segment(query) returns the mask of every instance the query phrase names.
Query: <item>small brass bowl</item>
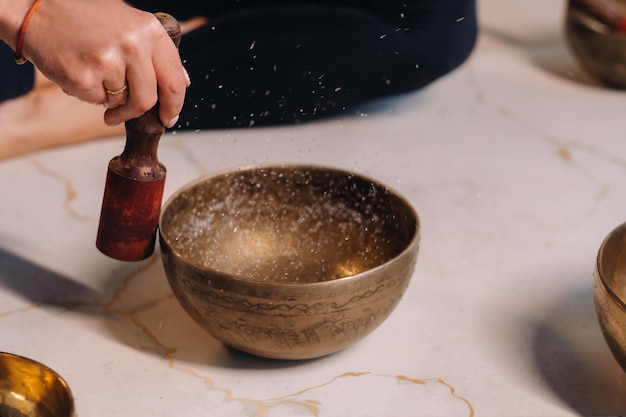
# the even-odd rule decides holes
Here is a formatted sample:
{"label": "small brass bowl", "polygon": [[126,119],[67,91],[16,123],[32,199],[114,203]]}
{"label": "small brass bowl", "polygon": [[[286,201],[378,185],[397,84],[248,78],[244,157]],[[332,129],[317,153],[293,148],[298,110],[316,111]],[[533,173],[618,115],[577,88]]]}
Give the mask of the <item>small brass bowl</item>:
{"label": "small brass bowl", "polygon": [[595,308],[603,335],[612,353],[623,370],[626,371],[626,222],[613,230],[602,243],[598,253],[594,277],[594,294]]}
{"label": "small brass bowl", "polygon": [[74,403],[72,394],[66,382],[55,372],[46,366],[30,359],[8,353],[0,353],[0,417],[74,417]]}
{"label": "small brass bowl", "polygon": [[381,184],[356,174],[331,168],[281,165],[239,168],[204,177],[180,189],[165,203],[160,220],[160,240],[163,263],[171,287],[180,304],[200,326],[227,345],[258,356],[281,359],[309,359],[329,354],[344,348],[363,338],[382,323],[396,306],[409,283],[416,263],[419,238],[419,222],[417,214],[405,199]]}
{"label": "small brass bowl", "polygon": [[[612,32],[607,26],[574,4],[568,4],[565,19],[565,30],[566,40],[577,61],[586,72],[607,86],[620,89],[626,88],[626,35]],[[626,0],[617,0],[618,3],[626,4]]]}

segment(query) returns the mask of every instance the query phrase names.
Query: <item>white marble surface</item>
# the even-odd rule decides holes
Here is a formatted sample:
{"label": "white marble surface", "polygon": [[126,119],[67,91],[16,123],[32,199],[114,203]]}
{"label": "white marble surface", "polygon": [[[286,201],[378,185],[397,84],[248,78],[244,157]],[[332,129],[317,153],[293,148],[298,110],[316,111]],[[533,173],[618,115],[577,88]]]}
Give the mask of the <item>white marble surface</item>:
{"label": "white marble surface", "polygon": [[422,221],[422,243],[415,274],[401,303],[386,322],[363,341],[342,352],[317,360],[285,363],[254,358],[225,348],[191,321],[171,295],[158,255],[142,263],[124,263],[105,258],[94,246],[107,162],[123,148],[123,137],[48,151],[0,163],[0,350],[35,358],[58,371],[72,386],[79,416],[225,416],[340,416],[536,416],[613,415],[626,413],[626,380],[603,341],[593,309],[592,272],[598,247],[609,230],[626,220],[626,149],[624,139],[626,93],[608,90],[580,72],[561,36],[564,1],[483,0],[480,4],[481,34],[476,52],[462,68],[421,92],[366,108],[359,115],[294,127],[170,134],[161,141],[160,158],[168,168],[166,195],[201,174],[244,164],[278,162],[309,162],[354,170],[375,177],[402,192],[416,206]]}

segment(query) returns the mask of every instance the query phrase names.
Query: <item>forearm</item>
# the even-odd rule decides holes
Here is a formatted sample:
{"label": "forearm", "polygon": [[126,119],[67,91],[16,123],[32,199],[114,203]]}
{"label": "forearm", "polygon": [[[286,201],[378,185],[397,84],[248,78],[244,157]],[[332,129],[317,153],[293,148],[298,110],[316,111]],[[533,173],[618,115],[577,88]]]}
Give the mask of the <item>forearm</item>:
{"label": "forearm", "polygon": [[0,0],[0,39],[10,46],[11,48],[15,49],[18,33],[21,25],[32,4],[32,0]]}

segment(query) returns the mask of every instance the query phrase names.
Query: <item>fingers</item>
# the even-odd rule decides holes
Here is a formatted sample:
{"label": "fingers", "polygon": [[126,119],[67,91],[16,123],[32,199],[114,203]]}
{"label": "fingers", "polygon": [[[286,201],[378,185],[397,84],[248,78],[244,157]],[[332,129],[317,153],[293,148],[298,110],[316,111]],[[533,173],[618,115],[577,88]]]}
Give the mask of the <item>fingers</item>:
{"label": "fingers", "polygon": [[181,62],[176,48],[165,53],[156,54],[153,59],[158,88],[159,106],[159,115],[160,119],[165,126],[169,128],[173,127],[177,121],[184,102],[186,89],[190,84],[189,78]]}
{"label": "fingers", "polygon": [[[189,85],[189,79],[186,72],[181,63],[178,51],[164,30],[159,26],[161,33],[151,50],[156,52],[145,51],[137,52],[141,55],[128,60],[126,71],[126,88],[120,87],[116,90],[106,88],[107,102],[107,108],[104,118],[106,123],[112,126],[140,116],[154,106],[158,98],[159,104],[159,117],[165,127],[173,127],[177,120],[183,105],[186,89]],[[123,84],[118,81],[111,85],[119,86]],[[109,81],[104,85],[109,86]]]}
{"label": "fingers", "polygon": [[99,54],[99,64],[96,68],[104,78],[101,84],[100,88],[103,95],[101,103],[107,108],[115,108],[125,104],[128,97],[128,90],[126,70],[126,62],[121,54],[115,48],[111,48]]}
{"label": "fingers", "polygon": [[[125,29],[122,36],[111,35],[112,39],[103,40],[98,48],[90,48],[79,54],[72,49],[69,53],[54,55],[60,69],[51,70],[46,73],[49,78],[60,86],[68,94],[90,103],[104,105],[107,109],[104,115],[105,124],[113,126],[138,117],[152,108],[159,99],[159,117],[165,127],[172,127],[175,123],[183,105],[186,89],[189,85],[189,79],[183,67],[176,47],[154,15],[134,10],[131,15],[143,22],[136,25],[136,30],[130,31]],[[72,68],[77,70],[68,71],[63,68]]]}
{"label": "fingers", "polygon": [[[128,85],[124,79],[122,82],[105,82],[104,87],[106,94],[106,103],[104,103],[106,108],[114,109],[127,103],[128,93]],[[119,88],[107,87],[107,85],[115,85],[122,86]]]}
{"label": "fingers", "polygon": [[[104,119],[105,123],[110,126],[114,126],[131,119],[139,117],[153,107],[157,100],[156,78],[154,69],[151,63],[149,56],[136,59],[127,65],[126,74],[126,83],[127,87],[125,91],[118,95],[126,98],[117,106],[109,106],[105,112]],[[107,94],[109,99],[117,100],[111,94]]]}

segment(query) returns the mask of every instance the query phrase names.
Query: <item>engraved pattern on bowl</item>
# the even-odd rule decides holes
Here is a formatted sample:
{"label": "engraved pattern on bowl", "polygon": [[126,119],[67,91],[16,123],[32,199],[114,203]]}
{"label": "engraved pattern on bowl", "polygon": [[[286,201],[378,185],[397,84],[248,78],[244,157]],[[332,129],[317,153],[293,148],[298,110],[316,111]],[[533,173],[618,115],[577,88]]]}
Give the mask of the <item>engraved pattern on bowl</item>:
{"label": "engraved pattern on bowl", "polygon": [[207,176],[179,189],[164,205],[160,225],[161,252],[168,280],[177,299],[190,316],[212,335],[231,347],[260,356],[282,359],[306,359],[326,355],[342,349],[365,337],[386,319],[398,303],[409,283],[415,267],[419,245],[419,221],[416,212],[404,198],[384,185],[363,176],[336,169],[311,166],[282,166],[244,167]]}

